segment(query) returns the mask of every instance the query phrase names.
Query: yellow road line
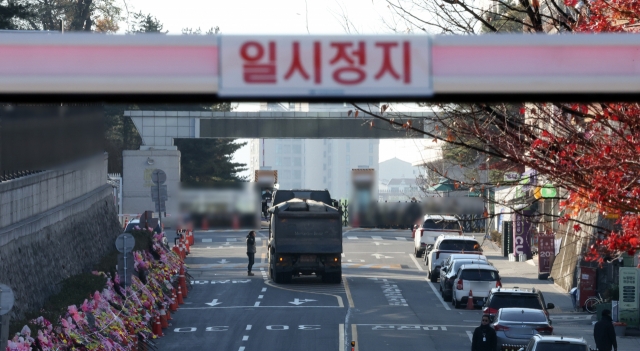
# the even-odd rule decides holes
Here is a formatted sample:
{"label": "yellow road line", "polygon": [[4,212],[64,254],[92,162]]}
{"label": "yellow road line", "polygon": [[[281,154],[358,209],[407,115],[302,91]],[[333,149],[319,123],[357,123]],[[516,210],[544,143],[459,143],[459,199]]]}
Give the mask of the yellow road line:
{"label": "yellow road line", "polygon": [[343,277],[343,282],[348,301],[350,307],[353,308],[355,307],[351,294],[349,286],[346,277]]}
{"label": "yellow road line", "polygon": [[356,324],[352,324],[352,340],[356,342],[355,343],[354,351],[358,351],[359,347],[358,346],[357,327],[357,325]]}

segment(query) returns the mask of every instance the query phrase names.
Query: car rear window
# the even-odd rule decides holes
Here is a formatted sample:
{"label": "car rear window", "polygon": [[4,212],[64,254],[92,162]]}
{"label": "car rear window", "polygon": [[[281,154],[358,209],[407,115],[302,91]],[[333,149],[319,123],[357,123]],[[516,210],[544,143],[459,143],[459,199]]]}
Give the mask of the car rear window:
{"label": "car rear window", "polygon": [[546,316],[541,310],[539,313],[535,313],[532,311],[523,312],[522,310],[506,311],[504,309],[500,315],[500,319],[505,321],[526,322],[547,322]]}
{"label": "car rear window", "polygon": [[495,294],[491,299],[489,307],[497,310],[501,308],[515,307],[526,308],[539,309],[543,309],[536,295],[522,294]]}
{"label": "car rear window", "polygon": [[458,222],[456,221],[451,221],[437,220],[429,219],[424,222],[422,227],[423,229],[442,230],[461,230],[461,228]]}
{"label": "car rear window", "polygon": [[438,248],[440,250],[468,251],[481,251],[479,245],[477,241],[471,240],[443,240],[440,244]]}
{"label": "car rear window", "polygon": [[464,280],[475,281],[495,281],[499,279],[497,272],[492,270],[474,269],[466,269],[461,272],[460,278]]}
{"label": "car rear window", "polygon": [[586,345],[567,343],[569,342],[539,342],[536,347],[536,351],[589,351]]}

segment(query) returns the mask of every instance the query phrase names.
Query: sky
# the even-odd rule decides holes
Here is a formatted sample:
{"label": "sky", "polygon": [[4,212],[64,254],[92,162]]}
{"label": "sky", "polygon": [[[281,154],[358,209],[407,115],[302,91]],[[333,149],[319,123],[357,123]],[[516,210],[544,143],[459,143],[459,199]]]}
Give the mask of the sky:
{"label": "sky", "polygon": [[[199,28],[204,32],[213,27],[219,27],[222,34],[359,34],[389,34],[393,32],[392,26],[398,31],[406,31],[407,27],[401,23],[394,24],[393,18],[385,0],[201,0],[126,0],[126,6],[130,14],[140,12],[154,16],[164,25],[164,29],[175,35],[180,34],[185,27],[194,30]],[[379,162],[395,157],[410,162],[427,157],[417,140],[381,140]],[[234,161],[245,163],[249,161],[249,147],[243,147],[234,156]],[[257,111],[257,104],[238,104],[236,111]],[[122,33],[127,26],[126,22],[121,24]],[[119,0],[124,6],[125,0]],[[395,110],[401,110],[399,105]]]}

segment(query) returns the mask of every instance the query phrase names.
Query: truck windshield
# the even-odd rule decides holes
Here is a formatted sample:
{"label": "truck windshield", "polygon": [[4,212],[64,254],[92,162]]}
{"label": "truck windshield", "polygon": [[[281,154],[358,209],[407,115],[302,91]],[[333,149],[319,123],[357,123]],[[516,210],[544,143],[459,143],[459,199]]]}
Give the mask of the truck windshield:
{"label": "truck windshield", "polygon": [[427,219],[423,224],[423,229],[440,230],[461,230],[460,226],[457,221],[449,221],[441,220]]}

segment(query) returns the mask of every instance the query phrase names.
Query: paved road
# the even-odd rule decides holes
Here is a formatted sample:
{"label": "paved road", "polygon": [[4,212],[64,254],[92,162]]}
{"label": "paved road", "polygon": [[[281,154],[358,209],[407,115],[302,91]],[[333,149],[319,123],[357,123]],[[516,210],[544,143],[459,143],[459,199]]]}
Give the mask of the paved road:
{"label": "paved road", "polygon": [[[259,233],[254,277],[247,277],[246,266],[247,260],[244,239],[246,232],[232,231],[199,232],[195,234],[196,242],[187,261],[190,267],[189,271],[196,279],[193,290],[173,318],[172,324],[158,343],[161,350],[194,350],[210,349],[248,351],[255,350],[349,350],[348,342],[357,341],[356,350],[376,351],[425,349],[436,350],[469,350],[470,336],[482,316],[480,310],[457,310],[441,299],[436,286],[427,281],[422,262],[413,258],[413,244],[408,230],[351,230],[344,233],[343,283],[338,285],[321,284],[317,278],[297,278],[289,285],[277,285],[268,280],[266,274],[266,231]],[[553,314],[555,331],[564,335],[586,335],[592,332],[590,316],[566,312],[561,309]],[[522,282],[522,278],[509,269],[515,281]],[[557,299],[569,299],[566,295],[556,291]],[[490,249],[486,254],[492,258]]]}

